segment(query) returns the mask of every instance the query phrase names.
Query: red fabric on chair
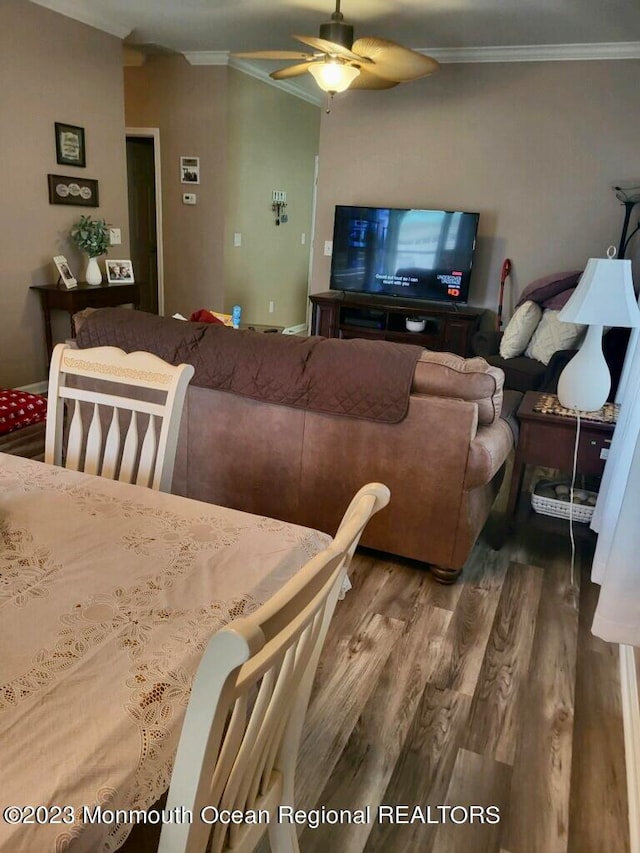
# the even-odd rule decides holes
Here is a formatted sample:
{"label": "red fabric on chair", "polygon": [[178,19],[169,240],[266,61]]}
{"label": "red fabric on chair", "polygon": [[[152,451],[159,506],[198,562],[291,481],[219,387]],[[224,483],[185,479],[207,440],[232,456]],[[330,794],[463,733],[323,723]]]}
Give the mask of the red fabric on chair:
{"label": "red fabric on chair", "polygon": [[6,434],[23,427],[41,422],[46,420],[47,402],[44,397],[26,392],[10,389],[0,389],[0,435]]}

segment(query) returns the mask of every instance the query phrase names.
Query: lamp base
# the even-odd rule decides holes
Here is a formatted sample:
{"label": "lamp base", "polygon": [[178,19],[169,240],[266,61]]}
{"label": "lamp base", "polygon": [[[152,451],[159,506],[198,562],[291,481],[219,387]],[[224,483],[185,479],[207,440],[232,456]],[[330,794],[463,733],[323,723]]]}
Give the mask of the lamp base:
{"label": "lamp base", "polygon": [[599,410],[607,400],[611,386],[610,373],[602,351],[602,326],[589,325],[581,348],[564,369],[559,378],[557,395],[561,405],[567,408],[590,412]]}

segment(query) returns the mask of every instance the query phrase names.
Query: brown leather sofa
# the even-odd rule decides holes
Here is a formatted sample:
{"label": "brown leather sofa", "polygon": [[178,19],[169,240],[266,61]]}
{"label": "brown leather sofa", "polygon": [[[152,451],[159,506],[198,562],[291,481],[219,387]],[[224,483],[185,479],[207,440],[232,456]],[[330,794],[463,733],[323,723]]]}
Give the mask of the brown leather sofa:
{"label": "brown leather sofa", "polygon": [[[484,524],[501,482],[504,463],[513,445],[513,432],[501,417],[503,373],[480,358],[463,359],[453,354],[423,351],[415,365],[405,416],[396,424],[311,410],[300,406],[282,405],[200,385],[207,367],[205,342],[213,327],[119,309],[103,309],[90,314],[78,332],[78,347],[113,345],[128,350],[145,348],[170,361],[191,361],[197,368],[189,389],[182,420],[172,491],[189,497],[316,528],[333,534],[348,502],[361,485],[372,480],[385,483],[391,489],[391,504],[370,522],[361,543],[365,546],[427,563],[435,576],[445,583],[457,579]],[[226,339],[242,359],[243,340],[260,332],[235,332],[225,329]],[[367,342],[333,340],[332,347],[348,346],[350,355]],[[285,336],[263,336],[271,339],[270,347],[292,347]]]}

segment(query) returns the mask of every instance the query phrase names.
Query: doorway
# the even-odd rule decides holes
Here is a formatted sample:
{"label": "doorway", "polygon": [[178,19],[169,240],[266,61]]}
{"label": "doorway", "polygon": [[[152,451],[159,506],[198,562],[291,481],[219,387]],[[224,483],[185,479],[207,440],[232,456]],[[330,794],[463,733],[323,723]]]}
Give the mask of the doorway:
{"label": "doorway", "polygon": [[160,163],[159,152],[159,131],[155,129],[126,129],[126,145],[130,246],[131,258],[136,278],[140,285],[139,306],[142,311],[163,314],[163,290]]}

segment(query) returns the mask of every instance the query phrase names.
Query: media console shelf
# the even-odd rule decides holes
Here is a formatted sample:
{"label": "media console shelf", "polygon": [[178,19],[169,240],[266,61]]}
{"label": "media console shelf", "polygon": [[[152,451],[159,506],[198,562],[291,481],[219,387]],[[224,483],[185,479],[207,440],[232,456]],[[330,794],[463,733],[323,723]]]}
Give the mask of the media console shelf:
{"label": "media console shelf", "polygon": [[[465,357],[471,355],[471,338],[479,326],[484,310],[480,309],[441,305],[420,300],[337,291],[330,291],[309,296],[313,307],[311,334],[327,337],[379,339],[396,342],[416,344],[432,350],[451,352]],[[406,330],[405,321],[408,316],[426,320],[423,332],[411,332]]]}

